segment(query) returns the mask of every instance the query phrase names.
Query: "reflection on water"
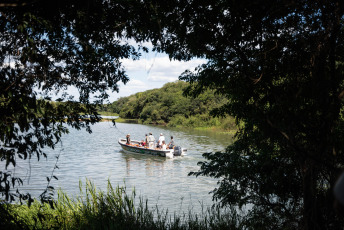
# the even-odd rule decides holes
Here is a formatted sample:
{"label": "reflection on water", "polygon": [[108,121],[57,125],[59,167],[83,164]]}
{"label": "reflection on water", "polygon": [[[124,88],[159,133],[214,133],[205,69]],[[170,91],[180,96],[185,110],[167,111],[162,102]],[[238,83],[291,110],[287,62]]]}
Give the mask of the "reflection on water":
{"label": "reflection on water", "polygon": [[[61,188],[69,194],[75,196],[79,194],[79,180],[85,182],[85,178],[92,180],[97,187],[105,191],[108,178],[113,186],[125,185],[129,191],[135,188],[137,194],[148,200],[152,207],[158,205],[160,209],[167,209],[171,212],[185,212],[191,209],[196,212],[200,210],[200,202],[207,206],[212,204],[212,196],[208,193],[216,187],[216,181],[211,178],[198,177],[198,178],[188,176],[189,171],[198,171],[197,162],[205,160],[201,155],[206,152],[223,151],[226,146],[232,142],[232,137],[228,135],[202,131],[181,129],[169,129],[162,127],[134,124],[118,123],[114,128],[111,122],[101,122],[92,127],[93,134],[89,134],[85,131],[70,130],[70,134],[63,136],[63,142],[55,150],[47,149],[48,159],[39,161],[31,160],[31,164],[27,161],[19,161],[15,174],[25,176],[24,189],[36,196],[40,194],[47,184],[46,177],[50,175],[54,167],[56,160],[55,156],[61,155],[57,164],[59,169],[54,172],[58,179],[51,182],[55,188]],[[160,133],[164,134],[167,142],[171,141],[169,136],[173,136],[176,144],[188,149],[187,156],[170,159],[148,155],[125,153],[118,143],[118,138],[124,138],[127,133],[131,134],[132,140],[143,140],[145,135],[151,131],[157,140]]]}

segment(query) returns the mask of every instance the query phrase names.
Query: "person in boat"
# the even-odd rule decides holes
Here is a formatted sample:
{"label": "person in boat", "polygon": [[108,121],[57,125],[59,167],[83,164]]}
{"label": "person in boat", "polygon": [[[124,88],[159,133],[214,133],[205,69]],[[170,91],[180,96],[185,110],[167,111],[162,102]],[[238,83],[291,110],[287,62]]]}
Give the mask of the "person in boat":
{"label": "person in boat", "polygon": [[161,148],[162,150],[166,150],[167,148],[167,146],[164,139],[162,142],[162,147]]}
{"label": "person in boat", "polygon": [[165,138],[162,133],[160,133],[159,142],[158,141],[158,146],[160,149],[162,145],[162,141],[165,141]]}
{"label": "person in boat", "polygon": [[171,136],[171,140],[168,145],[169,148],[172,149],[173,149],[174,145],[175,147],[173,136]]}
{"label": "person in boat", "polygon": [[129,145],[131,144],[130,135],[131,134],[127,134],[126,139],[126,144]]}
{"label": "person in boat", "polygon": [[144,143],[145,141],[145,146],[148,146],[149,145],[148,134],[145,134],[145,138]]}
{"label": "person in boat", "polygon": [[148,139],[149,147],[150,149],[154,149],[154,145],[155,139],[153,135],[151,134],[153,133],[149,133]]}

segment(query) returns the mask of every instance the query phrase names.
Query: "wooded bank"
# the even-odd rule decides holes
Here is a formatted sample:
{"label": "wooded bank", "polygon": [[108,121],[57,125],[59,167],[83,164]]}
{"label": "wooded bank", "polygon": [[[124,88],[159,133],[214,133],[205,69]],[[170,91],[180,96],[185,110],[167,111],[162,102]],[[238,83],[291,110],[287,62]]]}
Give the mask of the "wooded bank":
{"label": "wooded bank", "polygon": [[221,106],[229,101],[224,96],[216,95],[213,90],[208,90],[196,97],[186,96],[182,93],[190,84],[182,81],[178,81],[165,84],[162,88],[150,90],[144,92],[140,92],[130,96],[120,98],[111,104],[105,105],[99,111],[106,111],[116,113],[123,119],[137,119],[139,123],[146,124],[152,124],[165,125],[169,127],[211,128],[220,129],[226,131],[231,131],[236,130],[235,118],[228,116],[213,116],[213,111],[215,111]]}

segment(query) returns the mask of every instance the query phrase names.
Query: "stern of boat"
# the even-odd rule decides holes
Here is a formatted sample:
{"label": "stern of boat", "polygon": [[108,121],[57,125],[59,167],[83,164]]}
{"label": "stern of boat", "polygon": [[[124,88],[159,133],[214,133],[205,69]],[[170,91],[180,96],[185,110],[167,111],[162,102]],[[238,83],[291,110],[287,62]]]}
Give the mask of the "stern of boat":
{"label": "stern of boat", "polygon": [[174,156],[173,151],[172,153],[172,149],[171,151],[165,153],[165,157],[169,159],[172,159]]}

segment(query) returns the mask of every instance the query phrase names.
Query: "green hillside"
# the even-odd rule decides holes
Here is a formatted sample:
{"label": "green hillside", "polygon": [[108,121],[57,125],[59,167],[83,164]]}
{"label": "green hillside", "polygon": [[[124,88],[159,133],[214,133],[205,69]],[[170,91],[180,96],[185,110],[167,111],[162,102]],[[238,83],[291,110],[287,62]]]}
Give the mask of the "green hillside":
{"label": "green hillside", "polygon": [[175,82],[165,84],[162,88],[145,91],[126,97],[119,98],[118,100],[107,106],[106,110],[111,112],[118,113],[121,118],[128,119],[137,119],[140,123],[147,124],[156,124],[165,125],[171,127],[188,127],[199,128],[204,127],[211,128],[216,128],[228,131],[235,129],[235,120],[231,117],[214,117],[211,115],[211,111],[225,104],[228,100],[221,96],[213,94],[213,91],[209,90],[203,93],[196,98],[183,96],[183,91],[189,84],[182,81],[177,81]]}

